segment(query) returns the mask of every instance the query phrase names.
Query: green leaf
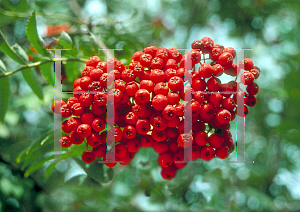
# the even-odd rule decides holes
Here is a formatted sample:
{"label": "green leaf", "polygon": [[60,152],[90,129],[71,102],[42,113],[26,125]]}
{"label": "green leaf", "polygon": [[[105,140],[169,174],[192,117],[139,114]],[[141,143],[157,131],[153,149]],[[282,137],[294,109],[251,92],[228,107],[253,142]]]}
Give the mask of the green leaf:
{"label": "green leaf", "polygon": [[45,172],[45,178],[48,179],[55,168],[55,166],[58,164],[56,163],[51,163],[47,168]]}
{"label": "green leaf", "polygon": [[29,167],[26,171],[24,175],[25,178],[26,176],[26,178],[31,174],[36,171],[44,165],[46,161],[48,161],[52,159],[54,159],[54,155],[50,155],[52,156],[45,157],[42,159],[34,163],[30,166]]}
{"label": "green leaf", "polygon": [[66,75],[69,82],[74,82],[78,77],[80,73],[78,67],[78,62],[70,61],[68,61],[65,65]]}
{"label": "green leaf", "polygon": [[54,80],[52,75],[53,71],[52,69],[53,65],[52,63],[45,63],[39,66],[40,70],[43,75],[45,79],[48,83],[49,85],[54,86]]}
{"label": "green leaf", "polygon": [[90,177],[95,181],[99,183],[103,182],[104,178],[103,167],[103,163],[98,163],[98,161],[94,161],[94,162],[87,165],[87,164],[83,162],[81,158],[79,160],[76,156],[75,158],[73,158],[75,162],[83,168],[83,169],[87,174]]}
{"label": "green leaf", "polygon": [[[54,135],[53,131],[49,131],[51,132],[47,132],[44,136],[42,136],[38,139],[37,139],[31,143],[29,147],[25,149],[20,153],[16,159],[16,162],[19,163],[22,161],[22,163],[25,159],[25,157],[31,154],[40,148],[44,145],[48,144],[50,142],[53,146],[54,139]],[[53,141],[52,144],[50,141]]]}
{"label": "green leaf", "polygon": [[22,74],[25,80],[31,88],[36,95],[37,95],[39,99],[43,100],[42,86],[41,85],[37,74],[34,68],[29,68],[22,71]]}
{"label": "green leaf", "polygon": [[10,87],[9,78],[7,77],[3,77],[5,78],[0,78],[0,100],[1,98],[0,105],[0,122],[4,123],[4,117],[6,113],[8,106],[10,91]]}
{"label": "green leaf", "polygon": [[0,70],[4,75],[6,71],[6,66],[5,65],[2,61],[1,59],[0,62]]}
{"label": "green leaf", "polygon": [[27,61],[22,58],[17,54],[16,53],[9,45],[5,39],[0,29],[0,50],[5,54],[20,64],[21,64],[25,65]]}
{"label": "green leaf", "polygon": [[17,44],[12,45],[11,48],[15,51],[18,56],[22,58],[22,59],[28,63],[29,61],[28,57],[26,53],[20,45],[16,43]]}
{"label": "green leaf", "polygon": [[71,38],[68,33],[67,34],[64,30],[61,34],[59,40],[58,38],[58,43],[61,44],[64,48],[71,49],[73,45],[73,42]]}
{"label": "green leaf", "polygon": [[28,39],[32,45],[37,51],[39,53],[44,56],[48,56],[49,55],[40,38],[37,31],[36,20],[36,18],[35,11],[34,11],[27,22],[26,29],[26,34],[28,38]]}

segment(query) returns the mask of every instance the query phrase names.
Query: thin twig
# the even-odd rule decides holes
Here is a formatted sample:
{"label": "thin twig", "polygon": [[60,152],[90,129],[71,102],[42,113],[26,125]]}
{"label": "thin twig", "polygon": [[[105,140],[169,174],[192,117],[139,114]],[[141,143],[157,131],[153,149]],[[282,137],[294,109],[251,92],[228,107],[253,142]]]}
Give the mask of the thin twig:
{"label": "thin twig", "polygon": [[20,71],[30,68],[39,66],[43,64],[57,61],[73,61],[84,62],[85,64],[86,60],[86,59],[69,58],[56,58],[55,60],[55,58],[51,60],[41,61],[29,64],[25,66],[25,65],[22,66],[16,70],[9,72],[4,73],[4,75],[0,76],[0,78],[2,78],[13,74]]}

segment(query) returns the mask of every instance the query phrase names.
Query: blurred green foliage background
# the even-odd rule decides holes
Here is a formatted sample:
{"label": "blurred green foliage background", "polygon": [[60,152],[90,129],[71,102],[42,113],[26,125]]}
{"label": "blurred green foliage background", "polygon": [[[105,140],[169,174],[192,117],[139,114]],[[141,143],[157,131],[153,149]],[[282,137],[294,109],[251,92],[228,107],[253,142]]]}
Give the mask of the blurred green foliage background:
{"label": "blurred green foliage background", "polygon": [[[0,123],[0,207],[2,211],[246,211],[300,211],[300,113],[299,58],[300,32],[299,23],[300,5],[298,1],[260,0],[144,0],[86,0],[0,0],[0,29],[10,45],[18,43],[30,57],[32,63],[46,60],[42,55],[33,51],[26,36],[26,24],[31,13],[36,9],[37,29],[46,46],[54,43],[53,48],[65,48],[69,42],[55,42],[54,38],[59,38],[61,31],[67,31],[72,41],[70,46],[71,50],[63,52],[63,57],[76,59],[63,65],[66,79],[62,88],[68,90],[72,85],[72,81],[81,71],[84,64],[79,60],[97,54],[105,61],[105,54],[97,49],[104,45],[108,48],[123,48],[115,54],[124,64],[128,64],[134,52],[150,45],[180,48],[189,48],[192,41],[209,35],[217,44],[238,48],[253,48],[246,53],[262,71],[258,82],[260,89],[257,104],[246,118],[246,161],[254,161],[254,164],[236,164],[227,162],[235,159],[235,155],[224,161],[217,159],[207,162],[189,164],[184,169],[179,171],[176,178],[170,181],[163,180],[160,176],[160,169],[157,163],[157,154],[151,149],[141,149],[129,166],[109,168],[97,163],[87,165],[82,163],[80,156],[82,150],[75,148],[64,154],[69,163],[50,164],[45,162],[52,155],[46,152],[53,152],[53,140],[49,131],[53,130],[53,115],[49,105],[53,102],[54,88],[42,74],[42,70],[37,68],[37,78],[42,90],[33,92],[20,71],[4,78],[9,80],[10,88],[7,93],[2,92],[0,103],[9,97],[9,105],[3,123]],[[0,58],[6,67],[6,73],[18,69],[19,65],[0,51]],[[27,148],[32,149],[21,157],[17,157]],[[48,145],[40,146],[41,141],[47,142]]]}

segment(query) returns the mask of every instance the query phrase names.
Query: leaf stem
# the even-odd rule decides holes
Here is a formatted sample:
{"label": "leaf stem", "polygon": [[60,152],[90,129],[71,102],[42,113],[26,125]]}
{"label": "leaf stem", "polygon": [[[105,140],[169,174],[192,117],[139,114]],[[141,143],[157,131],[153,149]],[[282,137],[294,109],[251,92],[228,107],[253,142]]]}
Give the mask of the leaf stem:
{"label": "leaf stem", "polygon": [[25,65],[24,65],[17,69],[13,71],[9,72],[3,73],[5,75],[0,76],[0,78],[2,78],[13,74],[20,71],[30,68],[39,66],[46,63],[49,63],[57,61],[77,61],[85,63],[86,61],[86,59],[70,58],[57,58],[55,59],[54,57],[54,59],[43,61],[41,61]]}

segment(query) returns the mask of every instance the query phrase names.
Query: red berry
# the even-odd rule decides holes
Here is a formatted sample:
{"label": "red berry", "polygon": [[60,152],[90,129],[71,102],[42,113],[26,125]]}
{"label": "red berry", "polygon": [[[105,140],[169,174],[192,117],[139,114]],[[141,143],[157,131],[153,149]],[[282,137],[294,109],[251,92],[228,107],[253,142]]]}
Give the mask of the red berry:
{"label": "red berry", "polygon": [[158,153],[159,154],[161,154],[167,151],[168,149],[168,143],[163,141],[164,142],[158,142],[154,140],[153,147],[154,151]]}
{"label": "red berry", "polygon": [[62,147],[63,148],[67,148],[71,146],[72,144],[71,140],[70,140],[69,136],[63,136],[59,141],[59,142]]}
{"label": "red berry", "polygon": [[223,109],[219,111],[218,111],[216,115],[216,120],[221,124],[228,124],[230,122],[231,118],[231,114],[228,110],[224,109]]}
{"label": "red berry", "polygon": [[177,115],[176,114],[177,111],[176,108],[170,105],[169,105],[167,106],[166,106],[162,112],[163,117],[167,120],[174,120],[172,119],[176,118]]}
{"label": "red berry", "polygon": [[142,80],[140,83],[140,89],[146,89],[150,94],[154,89],[154,83],[150,80]]}
{"label": "red berry", "polygon": [[207,78],[211,77],[214,71],[211,65],[207,63],[204,63],[200,65],[199,70],[199,76],[203,78]]}
{"label": "red berry", "polygon": [[78,145],[82,143],[83,143],[84,139],[84,138],[78,135],[77,132],[71,132],[71,134],[69,136],[70,140],[72,143],[73,144]]}
{"label": "red berry", "polygon": [[222,145],[220,148],[216,149],[215,154],[218,158],[223,159],[225,159],[229,156],[230,152],[229,147],[226,145]]}
{"label": "red berry", "polygon": [[171,154],[167,153],[161,153],[163,154],[159,155],[158,160],[159,165],[162,167],[167,167],[171,166],[173,161],[173,156],[172,158]]}
{"label": "red berry", "polygon": [[54,113],[55,111],[55,105],[57,108],[58,113],[60,111],[60,107],[66,104],[64,100],[58,99],[52,102],[54,103],[51,104],[51,108]]}
{"label": "red berry", "polygon": [[224,141],[223,137],[219,134],[215,134],[217,133],[210,135],[210,137],[208,139],[208,143],[209,143],[211,147],[216,148],[216,149],[221,147]]}
{"label": "red berry", "polygon": [[100,58],[97,56],[93,56],[89,58],[86,62],[86,66],[91,66],[96,67],[99,62],[101,62]]}
{"label": "red berry", "polygon": [[160,82],[156,84],[154,88],[154,91],[155,95],[161,94],[162,95],[167,96],[169,92],[169,88],[167,83],[161,82]]}
{"label": "red berry", "polygon": [[87,138],[87,142],[91,147],[95,147],[101,144],[101,138],[98,132],[92,132]]}
{"label": "red berry", "polygon": [[205,146],[201,148],[200,153],[200,158],[203,160],[208,161],[213,159],[215,155],[215,152],[213,148],[209,146]]}
{"label": "red berry", "polygon": [[131,125],[127,125],[123,130],[123,136],[128,139],[131,139],[135,137],[136,135],[136,131],[135,127],[134,127]]}
{"label": "red berry", "polygon": [[207,133],[203,131],[198,131],[200,132],[197,132],[194,136],[195,143],[200,146],[205,146],[208,142],[208,138]]}
{"label": "red berry", "polygon": [[113,167],[118,163],[117,161],[121,160],[112,152],[107,152],[103,157],[103,161],[105,165],[109,167]]}
{"label": "red berry", "polygon": [[256,95],[257,94],[259,90],[259,86],[255,83],[253,81],[253,84],[247,86],[246,91],[247,91],[249,95]]}
{"label": "red berry", "polygon": [[233,57],[231,53],[227,52],[223,52],[220,56],[219,58],[219,62],[223,67],[230,68],[233,62]]}
{"label": "red berry", "polygon": [[141,145],[139,140],[135,139],[131,139],[129,140],[128,140],[126,145],[127,147],[128,152],[134,153],[136,152],[140,149]]}
{"label": "red berry", "polygon": [[146,135],[150,130],[150,122],[146,119],[139,119],[136,124],[136,130],[139,134]]}
{"label": "red berry", "polygon": [[183,148],[187,148],[191,146],[193,142],[193,138],[191,134],[187,133],[185,133],[187,134],[183,133],[179,135],[177,139],[177,142],[179,146]]}
{"label": "red berry", "polygon": [[153,99],[152,102],[153,108],[154,106],[154,109],[159,111],[164,109],[168,104],[168,100],[166,96],[159,94],[160,95],[156,95]]}
{"label": "red berry", "polygon": [[77,134],[82,137],[88,137],[91,133],[91,126],[88,124],[82,124],[78,126],[77,130]]}
{"label": "red berry", "polygon": [[95,156],[91,150],[87,150],[83,151],[83,152],[81,156],[82,160],[86,163],[91,163],[95,160]]}
{"label": "red berry", "polygon": [[135,93],[135,97],[134,99],[137,105],[138,104],[145,104],[149,102],[150,100],[150,93],[145,89],[140,89]]}
{"label": "red berry", "polygon": [[141,139],[141,147],[150,148],[148,147],[153,147],[154,139],[149,135],[144,135]]}
{"label": "red berry", "polygon": [[96,157],[101,158],[106,154],[106,145],[102,144],[99,145],[95,147],[93,147],[92,152]]}
{"label": "red berry", "polygon": [[163,179],[169,180],[173,179],[176,175],[176,168],[174,167],[163,167],[161,171],[161,175]]}
{"label": "red berry", "polygon": [[107,138],[111,141],[118,142],[122,139],[123,135],[123,134],[122,130],[118,127],[113,127],[108,131],[107,136]]}
{"label": "red berry", "polygon": [[128,152],[125,144],[120,143],[116,145],[115,144],[114,151],[116,156],[120,158],[120,157],[124,157],[126,154]]}

